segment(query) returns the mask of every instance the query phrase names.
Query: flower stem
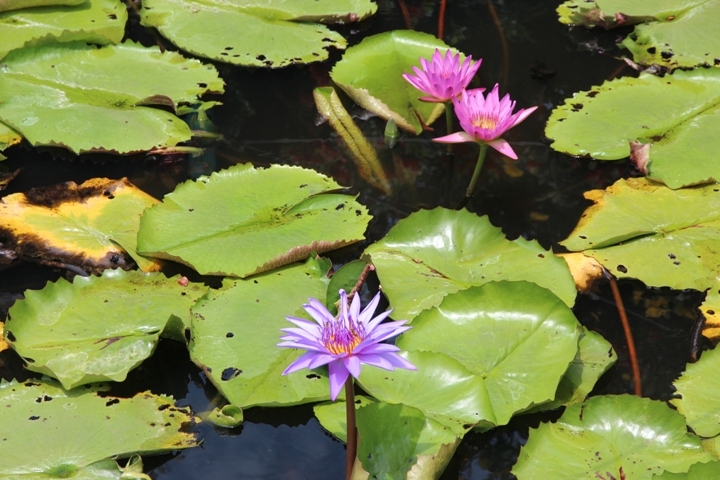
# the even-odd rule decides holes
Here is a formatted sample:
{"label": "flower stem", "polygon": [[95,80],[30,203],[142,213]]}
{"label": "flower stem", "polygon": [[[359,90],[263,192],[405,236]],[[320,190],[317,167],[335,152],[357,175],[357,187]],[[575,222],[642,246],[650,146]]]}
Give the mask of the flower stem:
{"label": "flower stem", "polygon": [[357,433],[355,415],[354,382],[352,375],[349,375],[345,383],[346,405],[346,433],[347,437],[346,474],[346,480],[350,480],[351,478],[357,452]]}
{"label": "flower stem", "polygon": [[484,162],[488,147],[487,143],[480,143],[480,149],[477,161],[474,172],[469,185],[466,191],[466,198],[472,197],[473,192]]}
{"label": "flower stem", "polygon": [[[445,107],[446,119],[446,135],[449,135],[453,133],[453,116],[454,112],[452,100],[444,103]],[[453,144],[448,142],[446,151],[448,156],[453,155]]]}

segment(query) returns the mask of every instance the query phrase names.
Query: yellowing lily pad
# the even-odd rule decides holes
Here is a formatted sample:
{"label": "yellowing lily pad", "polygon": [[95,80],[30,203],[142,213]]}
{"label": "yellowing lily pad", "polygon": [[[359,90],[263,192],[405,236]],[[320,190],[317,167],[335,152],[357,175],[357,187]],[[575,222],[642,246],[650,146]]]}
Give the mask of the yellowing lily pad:
{"label": "yellowing lily pad", "polygon": [[26,194],[21,193],[9,195],[0,200],[0,230],[6,242],[5,247],[14,249],[20,255],[39,257],[44,260],[72,265],[87,271],[98,272],[109,268],[130,267],[129,255],[143,271],[155,271],[159,269],[157,261],[140,256],[136,251],[136,238],[142,211],[158,202],[124,179],[116,180],[96,178],[79,185],[69,182],[51,187],[34,189]]}

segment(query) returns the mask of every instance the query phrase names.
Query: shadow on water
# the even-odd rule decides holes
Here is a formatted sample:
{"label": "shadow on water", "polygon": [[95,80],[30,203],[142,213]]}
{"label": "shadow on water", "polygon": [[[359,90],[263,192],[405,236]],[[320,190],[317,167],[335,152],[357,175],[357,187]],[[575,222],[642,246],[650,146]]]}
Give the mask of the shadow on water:
{"label": "shadow on water", "polygon": [[[353,186],[374,217],[365,243],[329,254],[336,264],[355,258],[367,244],[380,239],[399,220],[422,208],[457,205],[473,171],[478,146],[471,144],[458,145],[452,163],[443,156],[443,147],[431,142],[432,133],[412,138],[405,133],[392,151],[383,142],[384,122],[377,118],[357,121],[392,174],[393,196],[385,195],[365,183],[329,125],[316,125],[317,114],[312,96],[313,88],[330,84],[329,69],[341,55],[334,51],[329,62],[274,71],[241,69],[217,64],[227,86],[222,105],[211,112],[215,125],[225,138],[201,158],[85,158],[69,160],[56,157],[57,153],[17,146],[7,150],[7,169],[25,169],[2,195],[72,180],[78,183],[93,177],[128,178],[132,183],[159,199],[180,182],[239,163],[303,165],[334,177],[340,184]],[[626,162],[601,162],[567,157],[551,150],[542,130],[551,110],[571,94],[616,76],[632,74],[613,56],[618,33],[567,29],[556,21],[556,0],[495,0],[492,4],[508,45],[507,61],[502,53],[499,32],[485,1],[449,1],[444,40],[458,49],[484,61],[474,85],[489,88],[501,80],[503,93],[510,92],[520,108],[538,104],[539,110],[506,136],[521,158],[515,163],[490,150],[476,194],[467,206],[470,211],[485,215],[510,238],[536,239],[548,249],[567,236],[588,204],[582,192],[608,186],[619,178],[635,175]],[[324,432],[312,415],[311,405],[281,409],[247,409],[242,427],[222,430],[204,422],[196,427],[204,442],[200,448],[144,459],[152,477],[159,480],[209,479],[336,479],[344,477],[344,446]],[[689,360],[692,327],[699,317],[700,294],[645,289],[639,282],[620,282],[639,351],[644,390],[650,398],[667,399],[672,395],[671,384]],[[170,395],[196,412],[209,411],[219,401],[216,390],[189,359],[184,346],[163,340],[152,358],[130,373],[128,380],[114,387],[113,394],[128,395],[147,390]],[[513,419],[510,424],[482,434],[471,433],[466,437],[442,478],[476,480],[515,478],[509,472],[530,427],[559,416],[559,411]],[[596,393],[632,392],[632,382],[624,340],[608,285],[601,285],[594,294],[580,296],[575,311],[583,324],[599,332],[615,346],[620,360],[597,384]],[[26,289],[38,289],[66,273],[30,263],[0,271],[0,314]],[[358,26],[342,27],[352,45],[369,35],[405,27],[396,1],[379,0],[379,14]],[[438,2],[406,0],[416,30],[435,33]],[[8,351],[0,353],[0,374],[5,378],[28,376],[16,354]],[[131,27],[130,36],[150,44],[155,39]],[[360,110],[347,103],[352,114],[362,117]],[[438,134],[445,128],[437,122]]]}

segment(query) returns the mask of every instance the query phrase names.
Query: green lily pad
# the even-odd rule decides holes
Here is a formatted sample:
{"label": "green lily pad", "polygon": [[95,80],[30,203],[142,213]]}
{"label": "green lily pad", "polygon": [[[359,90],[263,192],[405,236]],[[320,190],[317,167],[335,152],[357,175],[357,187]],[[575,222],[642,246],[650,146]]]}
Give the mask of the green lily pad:
{"label": "green lily pad", "polygon": [[518,461],[511,471],[520,480],[544,479],[565,480],[576,480],[580,478],[631,478],[635,480],[649,480],[665,471],[676,473],[687,472],[691,465],[698,462],[707,462],[713,457],[703,450],[700,438],[688,432],[683,417],[663,402],[627,395],[614,396],[601,396],[590,398],[586,403],[570,406],[556,423],[543,423],[536,429],[531,429],[527,443],[521,449]]}
{"label": "green lily pad", "polygon": [[714,185],[677,190],[672,190],[642,178],[619,180],[605,190],[593,190],[585,193],[586,198],[595,202],[583,215],[579,223],[567,239],[559,243],[572,251],[582,251],[584,255],[593,257],[618,278],[638,278],[649,286],[659,287],[666,286],[680,290],[690,288],[703,291],[711,287],[720,273],[720,259],[717,244],[720,237],[720,188]]}
{"label": "green lily pad", "polygon": [[572,155],[588,155],[600,160],[618,160],[630,156],[636,165],[651,178],[661,181],[673,189],[720,179],[720,160],[716,153],[720,147],[720,140],[715,133],[720,127],[720,69],[701,69],[689,71],[678,71],[662,78],[644,73],[637,78],[625,77],[607,82],[586,92],[577,93],[552,112],[545,131],[546,135],[553,140],[552,149]]}
{"label": "green lily pad", "polygon": [[[0,122],[0,152],[4,150],[8,147],[18,143],[22,140],[22,136],[17,132],[5,124]],[[0,161],[6,158],[0,154]]]}
{"label": "green lily pad", "polygon": [[147,255],[181,262],[203,274],[245,277],[304,259],[313,253],[323,253],[361,240],[370,218],[366,209],[351,196],[331,192],[341,188],[333,179],[304,168],[274,165],[264,170],[245,163],[183,184],[164,198],[163,203],[146,210],[141,220],[138,238],[138,250]]}
{"label": "green lily pad", "polygon": [[430,59],[436,49],[446,50],[451,48],[433,35],[407,30],[398,30],[367,37],[359,44],[348,49],[341,60],[336,64],[331,72],[331,77],[350,97],[365,109],[385,119],[393,119],[397,126],[418,135],[422,130],[422,125],[418,117],[428,126],[444,112],[444,105],[422,102],[418,99],[422,94],[402,77],[402,73],[412,73],[412,66],[420,67],[419,58]]}
{"label": "green lily pad", "polygon": [[328,47],[344,49],[346,45],[345,39],[337,33],[318,23],[342,23],[361,20],[373,14],[378,7],[368,0],[294,0],[290,2],[283,0],[242,0],[231,2],[220,0],[144,0],[141,15],[141,24],[157,28],[160,33],[181,48],[195,55],[223,62],[246,66],[281,67],[296,63],[308,63],[328,59]]}
{"label": "green lily pad", "polygon": [[[406,351],[427,351],[444,354],[456,360],[481,381],[492,408],[494,420],[487,418],[497,425],[505,425],[514,414],[554,399],[558,385],[578,350],[580,326],[571,310],[549,290],[528,282],[491,282],[479,287],[474,287],[447,296],[438,307],[424,312],[413,321],[413,328],[398,338],[396,345]],[[372,387],[368,386],[368,393],[375,393]]]}
{"label": "green lily pad", "polygon": [[368,262],[363,259],[351,261],[345,264],[336,272],[332,276],[327,290],[326,303],[330,312],[337,315],[337,305],[340,300],[339,290],[343,288],[349,295],[358,285],[362,286],[368,273],[370,268]]}
{"label": "green lily pad", "polygon": [[[335,437],[344,443],[347,443],[346,406],[345,399],[340,400],[320,403],[313,406],[313,412],[323,428]],[[373,399],[363,395],[355,395],[355,402],[356,409],[363,406],[377,402]]]}
{"label": "green lily pad", "polygon": [[527,412],[532,413],[562,407],[584,402],[598,380],[616,361],[617,357],[610,343],[605,340],[601,335],[583,328],[578,345],[578,351],[558,385],[554,400],[536,406]]}
{"label": "green lily pad", "polygon": [[439,305],[445,295],[492,281],[508,280],[513,281],[528,280],[552,291],[568,305],[573,305],[576,294],[575,285],[566,263],[541,247],[537,242],[523,239],[508,241],[500,229],[491,225],[487,217],[479,217],[464,210],[457,211],[438,208],[433,210],[415,212],[392,228],[385,238],[367,248],[365,253],[370,255],[379,276],[384,293],[389,297],[396,318],[411,320],[424,310]]}
{"label": "green lily pad", "polygon": [[88,0],[0,0],[0,12],[36,7],[51,6],[80,5]]}
{"label": "green lily pad", "polygon": [[19,193],[6,196],[0,200],[0,231],[4,238],[5,248],[13,248],[17,254],[38,257],[51,262],[57,261],[97,273],[109,268],[130,267],[131,263],[125,256],[129,255],[143,271],[156,271],[161,267],[156,260],[139,255],[136,250],[138,232],[141,214],[146,208],[156,204],[157,200],[144,193],[125,179],[117,180],[95,178],[78,185],[73,182],[32,190],[26,194]]}
{"label": "green lily pad", "polygon": [[217,426],[228,428],[233,428],[242,424],[244,417],[243,411],[240,407],[233,405],[226,405],[221,408],[215,408],[208,417],[208,420]]}
{"label": "green lily pad", "polygon": [[700,437],[713,437],[720,434],[720,399],[716,393],[720,387],[720,350],[715,349],[703,352],[699,362],[688,364],[686,370],[679,379],[675,380],[674,384],[681,398],[674,398],[670,401],[686,419],[687,423]]}
{"label": "green lily pad", "polygon": [[[152,354],[162,333],[171,317],[176,317],[179,324],[189,323],[190,307],[208,289],[200,284],[179,285],[177,277],[168,279],[162,274],[144,274],[140,272],[125,272],[119,269],[105,271],[102,277],[86,277],[76,276],[72,284],[63,279],[48,284],[40,291],[26,290],[25,298],[16,302],[10,309],[9,318],[5,326],[4,339],[26,360],[28,369],[58,378],[66,389],[89,383],[107,380],[123,381],[129,372]],[[182,338],[182,332],[172,332],[173,336]]]}
{"label": "green lily pad", "polygon": [[716,345],[720,342],[720,277],[717,277],[708,291],[705,299],[700,307],[700,309],[704,317],[704,323],[702,327],[702,334],[709,339]]}
{"label": "green lily pad", "polygon": [[3,73],[0,77],[0,120],[21,134],[33,145],[63,146],[77,153],[99,151],[124,154],[175,145],[191,138],[190,129],[181,119],[163,110],[148,105],[177,106],[180,102],[195,103],[199,95],[209,92],[222,92],[223,86],[214,67],[184,58],[175,52],[160,52],[158,48],[147,48],[131,43],[99,47],[74,42],[60,45],[31,47],[13,51],[3,59]]}
{"label": "green lily pad", "polygon": [[291,405],[329,399],[329,386],[326,369],[302,370],[283,376],[282,371],[301,354],[300,350],[276,347],[283,332],[279,329],[293,327],[285,316],[300,316],[308,318],[301,306],[311,298],[324,298],[329,281],[326,274],[331,266],[330,260],[318,258],[246,279],[227,280],[222,291],[212,291],[193,308],[192,335],[189,347],[192,360],[204,370],[210,380],[231,404],[243,408],[258,405]]}
{"label": "green lily pad", "polygon": [[[24,383],[12,382],[0,382],[0,423],[3,427],[0,436],[3,454],[0,458],[0,477],[29,479],[52,478],[119,478],[113,471],[112,464],[104,460],[117,456],[126,457],[136,454],[165,452],[197,446],[198,442],[194,434],[181,431],[196,420],[187,409],[174,407],[172,398],[144,392],[132,398],[101,397],[97,394],[99,387],[89,387],[68,391],[49,381],[30,380]],[[89,471],[81,470],[90,465]]]}
{"label": "green lily pad", "polygon": [[562,4],[558,9],[561,23],[590,26],[598,25],[607,28],[632,24],[639,24],[631,34],[622,41],[621,45],[632,53],[635,62],[645,65],[659,65],[671,68],[686,68],[701,65],[720,65],[720,34],[714,21],[720,14],[720,6],[717,2],[704,0],[662,0],[649,2],[642,0],[598,0],[588,2],[584,0],[572,0]]}
{"label": "green lily pad", "polygon": [[706,480],[716,478],[720,478],[720,461],[715,461],[702,464],[698,463],[691,466],[687,473],[672,473],[666,472],[661,475],[653,477],[653,480]]}
{"label": "green lily pad", "polygon": [[116,0],[95,0],[63,1],[51,0],[30,2],[11,0],[14,4],[33,3],[47,5],[40,8],[31,8],[0,13],[0,37],[4,40],[0,46],[0,59],[10,51],[24,47],[43,43],[80,41],[102,45],[119,43],[123,38],[128,15],[127,10],[123,2]]}

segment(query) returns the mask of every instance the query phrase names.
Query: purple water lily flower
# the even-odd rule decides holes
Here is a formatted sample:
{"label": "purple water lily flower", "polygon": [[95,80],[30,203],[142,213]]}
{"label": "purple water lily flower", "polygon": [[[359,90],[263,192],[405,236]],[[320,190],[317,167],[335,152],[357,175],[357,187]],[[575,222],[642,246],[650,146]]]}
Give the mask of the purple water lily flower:
{"label": "purple water lily flower", "polygon": [[299,348],[308,350],[284,370],[283,376],[304,368],[313,369],[327,364],[329,371],[330,391],[332,400],[336,399],[350,374],[357,379],[361,372],[361,364],[373,365],[388,370],[394,370],[395,367],[416,370],[414,366],[395,352],[401,350],[394,345],[379,343],[412,328],[404,325],[406,320],[381,323],[393,310],[388,310],[373,318],[374,313],[380,298],[379,292],[361,312],[359,295],[355,295],[349,308],[345,290],[340,290],[341,307],[338,317],[333,316],[321,302],[312,298],[303,307],[318,324],[296,317],[285,317],[299,328],[280,329],[287,334],[281,338],[280,347]]}
{"label": "purple water lily flower", "polygon": [[500,137],[508,130],[521,122],[537,109],[537,107],[521,109],[514,113],[515,103],[507,94],[500,101],[497,83],[492,91],[485,98],[480,89],[468,90],[453,101],[455,112],[464,131],[433,139],[435,142],[446,143],[477,142],[486,144],[512,159],[518,159],[517,155],[507,142]]}
{"label": "purple water lily flower", "polygon": [[481,59],[473,63],[471,56],[466,57],[461,65],[459,60],[460,55],[456,53],[453,57],[450,49],[446,50],[444,58],[439,49],[436,49],[429,63],[425,58],[420,58],[422,69],[412,67],[415,74],[402,74],[403,78],[428,96],[419,97],[420,101],[440,103],[448,102],[458,96],[468,85],[479,68],[482,61]]}

